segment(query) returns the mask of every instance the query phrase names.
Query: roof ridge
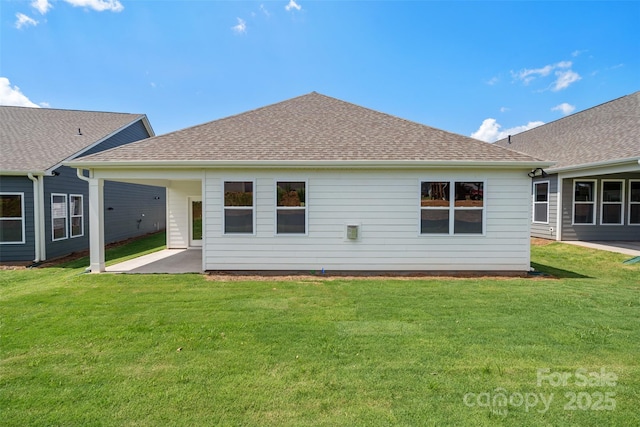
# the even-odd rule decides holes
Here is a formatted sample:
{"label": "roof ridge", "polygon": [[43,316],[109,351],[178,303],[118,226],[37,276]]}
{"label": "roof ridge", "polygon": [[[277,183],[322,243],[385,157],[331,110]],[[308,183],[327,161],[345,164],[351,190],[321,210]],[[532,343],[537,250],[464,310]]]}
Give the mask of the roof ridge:
{"label": "roof ridge", "polygon": [[110,111],[91,110],[71,109],[62,108],[40,107],[30,107],[22,106],[4,105],[0,105],[0,108],[14,108],[19,109],[41,111],[53,111],[85,113],[111,114],[123,115],[140,116],[144,116],[144,113],[133,113]]}

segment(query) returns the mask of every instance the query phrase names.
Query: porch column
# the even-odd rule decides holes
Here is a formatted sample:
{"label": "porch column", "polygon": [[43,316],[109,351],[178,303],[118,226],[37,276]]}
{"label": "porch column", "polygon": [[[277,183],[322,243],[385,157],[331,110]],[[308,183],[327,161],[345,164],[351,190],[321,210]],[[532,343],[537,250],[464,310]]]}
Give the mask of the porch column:
{"label": "porch column", "polygon": [[93,273],[105,272],[105,249],[104,230],[104,179],[89,179],[89,223],[90,257],[90,271]]}

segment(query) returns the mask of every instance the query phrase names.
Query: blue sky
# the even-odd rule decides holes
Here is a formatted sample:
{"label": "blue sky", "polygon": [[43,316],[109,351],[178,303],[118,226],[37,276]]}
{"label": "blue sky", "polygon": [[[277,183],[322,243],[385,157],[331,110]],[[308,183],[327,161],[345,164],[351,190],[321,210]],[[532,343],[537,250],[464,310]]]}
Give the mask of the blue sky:
{"label": "blue sky", "polygon": [[314,91],[441,129],[489,141],[640,90],[640,1],[588,1],[324,1],[291,0],[275,1],[79,0],[0,0],[0,104],[147,114],[157,135],[238,113]]}

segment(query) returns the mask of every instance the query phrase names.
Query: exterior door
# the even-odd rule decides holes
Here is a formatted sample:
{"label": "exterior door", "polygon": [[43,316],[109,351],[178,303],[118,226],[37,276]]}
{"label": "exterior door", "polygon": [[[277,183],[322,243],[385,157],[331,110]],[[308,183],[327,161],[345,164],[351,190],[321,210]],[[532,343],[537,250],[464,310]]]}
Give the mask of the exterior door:
{"label": "exterior door", "polygon": [[196,197],[189,197],[189,247],[198,247],[202,246],[202,234],[203,230],[202,215],[202,200],[200,196]]}

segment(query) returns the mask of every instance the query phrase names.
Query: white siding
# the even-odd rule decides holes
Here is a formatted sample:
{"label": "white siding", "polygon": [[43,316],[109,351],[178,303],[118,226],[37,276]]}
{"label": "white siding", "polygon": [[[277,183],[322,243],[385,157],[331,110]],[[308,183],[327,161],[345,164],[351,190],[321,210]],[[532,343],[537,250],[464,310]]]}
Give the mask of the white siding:
{"label": "white siding", "polygon": [[[473,169],[434,169],[421,171],[366,170],[288,171],[251,170],[235,171],[207,171],[204,186],[205,244],[203,250],[205,270],[255,270],[338,271],[398,271],[453,270],[528,271],[530,263],[529,229],[530,225],[530,180],[526,170],[500,171]],[[437,236],[420,235],[420,180],[485,181],[485,235],[466,235]],[[256,229],[254,235],[224,235],[223,230],[223,184],[224,180],[256,180]],[[308,235],[287,236],[275,234],[275,182],[279,180],[307,180]],[[360,224],[359,239],[352,241],[346,239],[345,229],[347,224]]]}
{"label": "white siding", "polygon": [[167,189],[167,248],[171,249],[186,248],[189,246],[189,197],[201,195],[202,187],[200,181],[171,181]]}

